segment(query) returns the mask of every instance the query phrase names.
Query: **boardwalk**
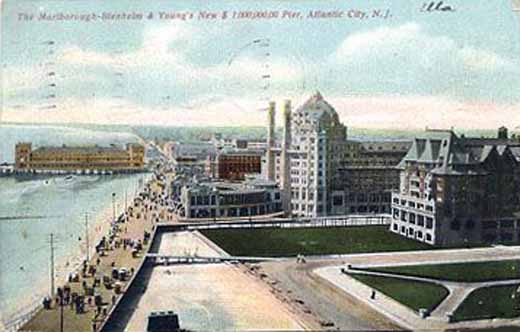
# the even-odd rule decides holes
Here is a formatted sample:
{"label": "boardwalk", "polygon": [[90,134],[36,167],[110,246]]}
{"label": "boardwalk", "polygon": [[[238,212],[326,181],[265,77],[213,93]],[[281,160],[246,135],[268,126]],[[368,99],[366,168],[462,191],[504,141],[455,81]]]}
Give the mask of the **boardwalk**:
{"label": "boardwalk", "polygon": [[[143,253],[151,243],[143,241],[144,232],[152,232],[154,221],[162,208],[148,198],[136,202],[133,206],[134,216],[130,216],[127,222],[120,224],[113,229],[114,237],[102,255],[95,254],[88,265],[95,268],[95,272],[84,274],[78,271],[80,281],[68,283],[72,293],[83,294],[93,285],[96,278],[101,280],[105,276],[111,276],[113,268],[125,268],[129,271],[137,271],[145,256],[141,255],[135,256],[129,246],[123,244],[124,239],[136,241],[140,240],[143,245]],[[71,304],[64,307],[63,313],[64,331],[92,331],[94,326],[98,328],[107,317],[114,304],[118,302],[122,296],[115,291],[114,287],[108,288],[103,285],[98,285],[95,289],[103,298],[102,312],[96,312],[93,293],[86,294],[86,301],[85,312],[77,315]],[[60,331],[60,308],[55,298],[51,310],[40,310],[23,326],[21,330],[32,331],[53,332]],[[149,197],[160,194],[164,188],[153,181],[148,186]],[[128,285],[128,280],[119,282],[123,293]],[[83,283],[86,283],[87,288],[83,287]]]}

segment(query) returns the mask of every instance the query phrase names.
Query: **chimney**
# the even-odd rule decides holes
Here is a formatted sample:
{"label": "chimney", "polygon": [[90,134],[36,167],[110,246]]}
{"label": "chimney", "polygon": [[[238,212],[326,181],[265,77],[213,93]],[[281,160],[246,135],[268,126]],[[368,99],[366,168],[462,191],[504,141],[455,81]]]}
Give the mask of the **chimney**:
{"label": "chimney", "polygon": [[275,154],[272,150],[275,146],[275,109],[276,105],[274,101],[269,102],[268,115],[267,141],[266,162],[266,168],[267,180],[271,181],[275,181]]}
{"label": "chimney", "polygon": [[291,100],[286,100],[284,104],[283,117],[284,126],[281,159],[281,178],[282,180],[281,187],[283,195],[283,200],[284,210],[287,216],[290,216],[291,212],[291,171],[289,150],[291,146]]}

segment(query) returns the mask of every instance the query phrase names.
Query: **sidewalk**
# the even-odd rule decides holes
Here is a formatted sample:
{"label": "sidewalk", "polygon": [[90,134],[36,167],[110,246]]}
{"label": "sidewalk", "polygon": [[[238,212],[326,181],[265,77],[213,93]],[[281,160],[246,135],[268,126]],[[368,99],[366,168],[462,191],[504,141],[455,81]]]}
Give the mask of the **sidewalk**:
{"label": "sidewalk", "polygon": [[[459,322],[455,323],[449,323],[446,315],[454,311],[470,292],[481,287],[503,285],[520,283],[520,280],[513,280],[473,283],[463,283],[435,280],[435,283],[443,285],[450,291],[450,295],[433,311],[432,315],[426,318],[420,317],[418,313],[395,300],[378,291],[377,299],[370,299],[372,288],[358,281],[346,274],[341,272],[343,266],[331,266],[317,269],[313,271],[320,277],[332,283],[340,289],[352,295],[369,306],[393,320],[405,329],[429,331],[431,330],[440,331],[447,329],[460,328],[488,328],[506,325],[519,325],[518,319],[501,319]],[[398,276],[391,274],[364,271],[360,274],[375,275],[386,277],[390,276],[408,280],[432,282],[431,279],[425,278]]]}

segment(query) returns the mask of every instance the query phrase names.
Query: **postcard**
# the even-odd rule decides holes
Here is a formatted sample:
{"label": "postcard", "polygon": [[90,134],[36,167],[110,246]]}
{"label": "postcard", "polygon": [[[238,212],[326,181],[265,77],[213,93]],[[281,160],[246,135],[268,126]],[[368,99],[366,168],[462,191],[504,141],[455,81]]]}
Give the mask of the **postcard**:
{"label": "postcard", "polygon": [[1,46],[0,151],[0,331],[83,332],[252,331],[520,331],[520,0],[266,0],[177,1],[161,0],[0,0]]}

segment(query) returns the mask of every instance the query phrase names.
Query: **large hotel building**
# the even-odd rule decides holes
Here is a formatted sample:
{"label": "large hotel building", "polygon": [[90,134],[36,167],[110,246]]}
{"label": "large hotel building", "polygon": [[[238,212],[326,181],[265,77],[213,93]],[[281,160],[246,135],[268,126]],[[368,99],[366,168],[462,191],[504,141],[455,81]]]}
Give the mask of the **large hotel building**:
{"label": "large hotel building", "polygon": [[83,173],[140,171],[144,170],[144,157],[145,151],[143,146],[136,144],[127,144],[124,149],[116,146],[104,147],[97,146],[87,147],[70,147],[66,146],[58,147],[40,147],[34,150],[31,143],[18,143],[15,148],[15,171],[20,172],[72,172]]}
{"label": "large hotel building", "polygon": [[412,146],[400,164],[400,190],[392,195],[392,218],[391,231],[415,240],[441,246],[476,243],[520,242],[520,142],[508,138],[507,129],[500,128],[498,138],[472,138],[460,137],[450,130],[429,130],[415,139]]}
{"label": "large hotel building", "polygon": [[275,138],[275,103],[271,102],[268,111],[268,144],[264,168],[264,173],[269,180],[277,181],[280,185],[284,196],[286,214],[309,217],[358,213],[390,213],[390,198],[392,190],[398,190],[398,172],[395,168],[412,143],[395,141],[364,142],[347,139],[347,129],[340,121],[337,112],[318,92],[293,112],[289,101],[285,102],[283,110],[283,138],[278,145]]}

